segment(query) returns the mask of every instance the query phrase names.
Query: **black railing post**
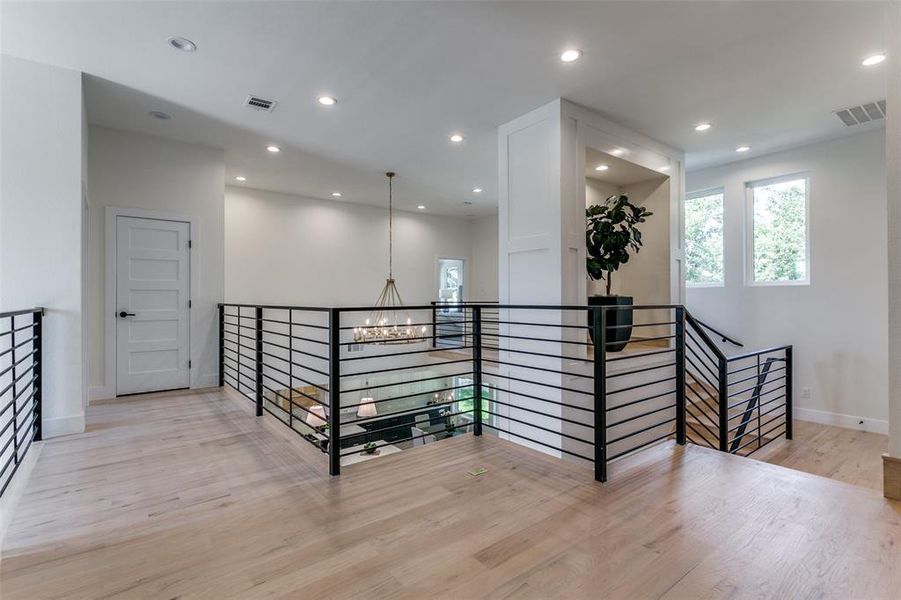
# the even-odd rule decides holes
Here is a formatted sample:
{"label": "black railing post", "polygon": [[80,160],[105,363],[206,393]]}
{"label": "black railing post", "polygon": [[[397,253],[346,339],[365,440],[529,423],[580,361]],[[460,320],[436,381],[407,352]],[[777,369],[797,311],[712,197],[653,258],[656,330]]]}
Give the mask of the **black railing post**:
{"label": "black railing post", "polygon": [[792,395],[793,381],[792,373],[793,365],[793,346],[788,346],[785,350],[786,379],[785,382],[786,389],[785,404],[785,411],[786,415],[785,430],[786,439],[792,440],[793,436],[793,393]]}
{"label": "black railing post", "polygon": [[595,480],[605,482],[607,478],[606,418],[606,311],[604,307],[593,307],[588,310],[594,310],[592,335],[593,341],[594,413],[594,460]]}
{"label": "black railing post", "polygon": [[473,360],[473,434],[476,436],[482,436],[482,376],[481,307],[475,306],[471,308],[472,332]]}
{"label": "black railing post", "polygon": [[43,308],[33,313],[33,336],[36,338],[33,345],[35,352],[33,356],[34,373],[33,390],[33,396],[35,427],[35,434],[34,439],[38,441],[42,440],[42,419],[43,397],[42,374],[42,326]]}
{"label": "black railing post", "polygon": [[437,347],[437,302],[433,301],[431,305],[432,337],[432,346],[433,348]]}
{"label": "black railing post", "polygon": [[719,429],[719,449],[724,452],[728,451],[728,386],[728,361],[723,357],[719,357],[718,362],[718,385]]}
{"label": "black railing post", "polygon": [[225,309],[224,305],[220,303],[218,307],[219,337],[219,362],[218,383],[219,387],[224,387],[224,315]]}
{"label": "black railing post", "polygon": [[340,310],[336,308],[329,308],[329,387],[328,394],[329,402],[328,410],[329,440],[328,444],[329,466],[329,474],[335,476],[340,475],[340,341]]}
{"label": "black railing post", "polygon": [[675,337],[676,399],[676,440],[678,445],[685,445],[686,443],[685,372],[685,322],[684,307],[678,306],[675,310]]}
{"label": "black railing post", "polygon": [[256,392],[256,416],[263,416],[263,316],[263,309],[259,306],[255,308],[255,320],[256,326],[255,330],[256,338],[255,382]]}
{"label": "black railing post", "polygon": [[15,316],[10,316],[9,320],[11,364],[10,369],[11,369],[12,413],[11,415],[13,435],[13,459],[14,467],[17,467],[19,463],[18,420],[17,392],[16,351]]}

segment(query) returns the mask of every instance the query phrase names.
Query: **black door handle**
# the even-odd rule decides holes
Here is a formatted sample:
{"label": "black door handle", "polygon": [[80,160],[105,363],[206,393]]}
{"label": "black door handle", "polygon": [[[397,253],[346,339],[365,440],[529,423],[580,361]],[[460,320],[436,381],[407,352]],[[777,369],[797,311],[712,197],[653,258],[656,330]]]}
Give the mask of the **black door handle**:
{"label": "black door handle", "polygon": [[137,316],[133,313],[129,313],[123,310],[118,313],[119,318],[124,318],[132,316]]}

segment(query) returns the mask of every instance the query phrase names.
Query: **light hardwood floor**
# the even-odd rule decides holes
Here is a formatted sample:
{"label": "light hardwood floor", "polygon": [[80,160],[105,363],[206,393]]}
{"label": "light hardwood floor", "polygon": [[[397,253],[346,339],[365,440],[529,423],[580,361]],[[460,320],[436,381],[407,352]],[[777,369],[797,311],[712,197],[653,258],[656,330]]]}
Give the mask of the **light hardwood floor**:
{"label": "light hardwood floor", "polygon": [[859,431],[795,420],[794,425],[794,439],[774,441],[752,456],[756,459],[880,491],[883,489],[882,460],[881,456],[888,449],[888,435]]}
{"label": "light hardwood floor", "polygon": [[[901,583],[901,508],[870,490],[760,462],[691,446],[681,448],[665,443],[612,465],[608,484],[595,484],[588,470],[490,437],[463,436],[346,468],[340,479],[327,477],[324,457],[270,418],[255,419],[246,400],[214,391],[132,398],[89,407],[89,433],[47,441],[6,535],[0,567],[0,596],[5,600],[56,598],[557,598],[825,598],[858,599],[897,598]],[[486,467],[481,477],[467,472]]]}

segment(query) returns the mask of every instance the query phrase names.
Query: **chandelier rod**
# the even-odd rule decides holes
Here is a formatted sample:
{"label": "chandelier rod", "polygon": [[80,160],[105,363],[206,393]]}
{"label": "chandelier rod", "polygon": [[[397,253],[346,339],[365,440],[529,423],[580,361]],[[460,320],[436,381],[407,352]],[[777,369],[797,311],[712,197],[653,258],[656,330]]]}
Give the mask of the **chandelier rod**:
{"label": "chandelier rod", "polygon": [[387,172],[386,175],[388,177],[389,187],[389,213],[388,217],[389,223],[388,222],[389,242],[389,280],[393,278],[393,188],[392,183],[395,172]]}

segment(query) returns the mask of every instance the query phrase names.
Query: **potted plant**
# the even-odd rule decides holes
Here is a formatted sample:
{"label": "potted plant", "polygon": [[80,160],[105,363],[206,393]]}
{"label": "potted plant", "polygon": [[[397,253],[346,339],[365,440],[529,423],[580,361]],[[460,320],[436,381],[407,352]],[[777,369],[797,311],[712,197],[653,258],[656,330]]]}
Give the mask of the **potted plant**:
{"label": "potted plant", "polygon": [[373,442],[368,442],[363,445],[363,453],[368,454],[376,454],[378,449],[377,444]]}
{"label": "potted plant", "polygon": [[[634,302],[634,297],[611,295],[612,274],[629,260],[631,252],[638,253],[642,245],[642,235],[636,225],[645,222],[647,217],[653,215],[646,208],[632,205],[626,195],[615,195],[608,198],[603,204],[593,205],[586,210],[587,224],[586,233],[587,271],[591,280],[606,280],[606,295],[591,295],[588,299],[589,306],[631,306]],[[633,316],[631,309],[607,310],[607,351],[617,352],[623,350],[630,339]],[[593,340],[594,311],[589,311],[589,332]]]}

